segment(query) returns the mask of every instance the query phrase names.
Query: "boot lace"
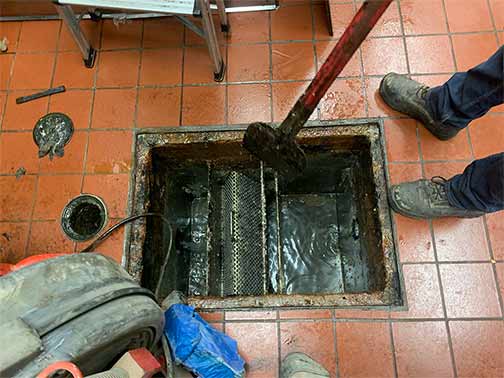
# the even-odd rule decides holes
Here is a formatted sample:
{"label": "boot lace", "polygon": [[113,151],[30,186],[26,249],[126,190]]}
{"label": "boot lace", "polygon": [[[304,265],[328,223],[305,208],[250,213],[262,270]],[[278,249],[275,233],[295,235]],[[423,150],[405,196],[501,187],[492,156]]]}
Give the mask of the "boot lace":
{"label": "boot lace", "polygon": [[439,201],[443,201],[447,199],[446,184],[449,181],[444,178],[445,177],[439,176],[435,176],[431,178],[431,182],[435,185],[430,185],[429,188],[431,197]]}
{"label": "boot lace", "polygon": [[420,98],[424,100],[430,88],[427,86],[420,86],[416,91],[416,95]]}

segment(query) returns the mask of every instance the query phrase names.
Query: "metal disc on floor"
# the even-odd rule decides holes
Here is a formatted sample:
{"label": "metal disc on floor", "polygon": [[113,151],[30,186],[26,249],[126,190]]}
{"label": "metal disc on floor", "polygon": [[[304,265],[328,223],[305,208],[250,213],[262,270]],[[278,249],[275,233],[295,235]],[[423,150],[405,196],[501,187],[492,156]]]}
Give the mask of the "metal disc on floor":
{"label": "metal disc on floor", "polygon": [[52,159],[54,155],[61,157],[64,155],[64,148],[70,140],[74,131],[74,126],[70,117],[62,113],[49,113],[38,120],[33,130],[33,137],[35,142],[39,148],[39,158],[49,155],[50,159]]}

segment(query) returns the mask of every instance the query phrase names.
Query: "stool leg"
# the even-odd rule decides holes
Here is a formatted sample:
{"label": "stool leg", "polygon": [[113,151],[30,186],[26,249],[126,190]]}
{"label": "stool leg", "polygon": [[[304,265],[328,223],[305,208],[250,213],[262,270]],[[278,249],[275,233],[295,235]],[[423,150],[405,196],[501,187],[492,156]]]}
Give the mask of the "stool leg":
{"label": "stool leg", "polygon": [[215,30],[212,16],[211,16],[209,0],[199,0],[201,11],[202,17],[202,21],[203,29],[205,33],[205,37],[209,51],[210,56],[214,65],[214,81],[222,81],[224,77],[225,69],[225,65],[222,58]]}
{"label": "stool leg", "polygon": [[64,22],[79,48],[83,57],[84,63],[87,68],[93,68],[96,56],[96,50],[91,46],[83,32],[80,26],[75,14],[72,9],[70,5],[61,5],[55,4],[56,9],[59,15]]}
{"label": "stool leg", "polygon": [[230,28],[227,15],[225,9],[225,5],[224,0],[216,0],[216,4],[218,9],[221,25],[221,28],[222,32],[229,32]]}

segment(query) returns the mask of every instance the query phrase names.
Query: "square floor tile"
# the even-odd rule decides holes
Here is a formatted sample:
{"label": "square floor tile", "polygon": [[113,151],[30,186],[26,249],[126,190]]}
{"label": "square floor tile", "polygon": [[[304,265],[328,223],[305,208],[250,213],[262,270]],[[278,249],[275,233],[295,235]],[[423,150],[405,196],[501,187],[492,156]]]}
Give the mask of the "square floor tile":
{"label": "square floor tile", "polygon": [[60,21],[29,21],[22,23],[20,36],[17,51],[22,52],[36,52],[45,51],[43,52],[56,51],[61,23]]}
{"label": "square floor tile", "polygon": [[426,73],[440,73],[445,72],[452,73],[455,69],[454,63],[451,51],[451,44],[448,36],[422,36],[418,37],[406,37],[406,44],[411,74]]}
{"label": "square floor tile", "polygon": [[246,362],[246,376],[253,378],[277,377],[278,369],[278,348],[277,323],[226,323],[226,334],[237,341],[240,354]]}
{"label": "square floor tile", "polygon": [[444,316],[441,298],[440,286],[438,280],[437,270],[435,264],[424,264],[420,265],[402,265],[404,281],[406,289],[406,295],[408,311],[399,311],[390,313],[392,318],[441,318]]}
{"label": "square floor tile", "polygon": [[[393,1],[389,6],[385,12],[378,21],[374,28],[371,31],[369,35],[373,37],[378,36],[397,36],[402,35],[401,18],[399,14],[399,10],[396,1]],[[358,2],[357,5],[358,7],[362,4]]]}
{"label": "square floor tile", "polygon": [[122,128],[127,129],[133,127],[135,114],[137,90],[135,89],[99,89],[95,91],[92,122],[90,127],[95,128],[109,129],[117,128]]}
{"label": "square floor tile", "polygon": [[390,181],[391,184],[394,185],[404,182],[411,181],[415,181],[422,178],[422,172],[420,164],[396,164],[390,163],[388,166]]}
{"label": "square floor tile", "polygon": [[178,20],[173,17],[166,17],[168,18],[150,19],[144,21],[143,42],[143,48],[157,48],[180,47],[183,45],[184,27]]}
{"label": "square floor tile", "polygon": [[28,174],[38,173],[39,169],[39,165],[38,148],[34,142],[33,137],[31,132],[18,132],[14,133],[4,133],[0,134],[0,173],[7,174],[14,174],[19,168],[24,168]]}
{"label": "square floor tile", "polygon": [[409,119],[392,119],[390,120],[385,120],[384,125],[387,153],[388,158],[390,162],[399,161],[405,161],[414,162],[419,161],[419,151],[417,135],[417,124],[415,120]]}
{"label": "square floor tile", "polygon": [[[354,7],[352,3],[338,3],[330,1],[330,12],[329,16],[325,5],[314,6],[315,35],[315,39],[319,40],[321,39],[338,38],[342,35],[346,28],[350,23],[355,13]],[[328,33],[328,17],[330,18],[333,34],[332,38]]]}
{"label": "square floor tile", "polygon": [[364,74],[369,75],[384,75],[390,72],[401,73],[407,73],[406,55],[402,38],[372,38],[364,41],[361,48],[363,61]]}
{"label": "square floor tile", "polygon": [[137,123],[138,127],[178,126],[180,122],[181,96],[181,88],[145,88],[139,89],[138,96],[138,107]]}
{"label": "square floor tile", "polygon": [[448,342],[448,337],[445,324],[444,322],[403,322],[392,324],[398,377],[415,377],[419,378],[432,377],[442,378],[443,377],[453,377],[454,375]]}
{"label": "square floor tile", "polygon": [[142,62],[140,72],[140,85],[177,85],[182,83],[182,64],[183,50],[180,48],[168,48],[170,49],[148,50],[144,50],[142,53]]}
{"label": "square floor tile", "polygon": [[272,40],[312,40],[312,25],[311,8],[309,4],[304,4],[290,7],[281,7],[271,13],[271,34]]}
{"label": "square floor tile", "polygon": [[379,92],[379,88],[382,78],[366,77],[365,82],[366,98],[368,106],[368,111],[369,117],[395,117],[404,116],[404,115],[394,110],[387,105],[383,100]]}
{"label": "square floor tile", "polygon": [[313,78],[315,74],[315,57],[314,48],[312,43],[291,43],[287,44],[272,44],[272,57],[273,79],[276,80],[308,80]]}
{"label": "square floor tile", "polygon": [[328,90],[320,102],[320,115],[322,120],[327,120],[351,118],[361,118],[366,116],[364,95],[363,94],[362,83],[360,79],[350,79],[337,79]]}
{"label": "square floor tile", "polygon": [[[93,48],[98,49],[100,48],[101,23],[97,23],[93,21],[89,20],[81,20],[80,25],[81,28],[86,37]],[[79,47],[70,33],[66,25],[62,23],[59,42],[58,51],[79,51]]]}
{"label": "square floor tile", "polygon": [[472,0],[464,2],[463,6],[461,6],[460,0],[445,0],[446,11],[450,30],[452,33],[457,32],[471,32],[492,30],[493,28],[487,0]]}
{"label": "square floor tile", "polygon": [[430,88],[440,86],[446,83],[452,76],[451,74],[432,74],[424,75],[426,74],[422,75],[411,75],[411,78],[427,86],[432,87]]}
{"label": "square floor tile", "polygon": [[254,122],[271,122],[271,89],[269,84],[244,84],[240,85],[232,85],[228,86],[228,124],[248,124]]}
{"label": "square floor tile", "polygon": [[87,153],[86,165],[85,169],[87,173],[127,173],[131,169],[132,149],[132,133],[129,131],[92,131],[89,135],[89,141]]}
{"label": "square floor tile", "polygon": [[456,219],[448,218],[446,219],[438,219],[433,221],[433,225],[436,244],[437,255],[439,261],[487,261],[490,259],[484,227],[481,218],[471,219]]}
{"label": "square floor tile", "polygon": [[33,222],[31,225],[30,239],[28,245],[27,256],[31,256],[36,254],[55,253],[68,254],[74,252],[74,242],[67,238],[63,232],[59,220],[57,221],[51,221]]}
{"label": "square floor tile", "polygon": [[27,222],[5,223],[1,222],[0,225],[0,263],[5,263],[14,264],[24,258],[28,237],[29,224]]}
{"label": "square floor tile", "polygon": [[421,149],[424,160],[441,160],[470,159],[472,156],[469,144],[466,130],[462,130],[456,137],[448,141],[441,141],[434,136],[424,127],[420,127],[419,132]]}
{"label": "square floor tile", "polygon": [[335,319],[388,319],[390,315],[390,312],[386,310],[379,310],[357,309],[345,309],[347,310],[339,309],[335,309],[335,316],[334,314]]}
{"label": "square floor tile", "polygon": [[470,378],[474,377],[493,378],[504,376],[504,355],[502,352],[502,340],[504,340],[504,323],[501,321],[458,321],[449,323],[450,330],[457,372],[459,377]]}
{"label": "square floor tile", "polygon": [[14,54],[5,54],[0,56],[0,90],[4,90],[8,89],[13,69]]}
{"label": "square floor tile", "polygon": [[483,117],[473,121],[470,125],[469,131],[474,152],[475,158],[483,158],[503,151],[504,141],[504,128],[502,127],[502,122],[504,122],[504,115],[498,114],[488,114]]}
{"label": "square floor tile", "polygon": [[[200,46],[193,47],[186,47],[184,50],[184,58],[183,81],[184,84],[208,84],[215,83],[214,78],[214,73],[215,67],[210,58],[207,47]],[[223,60],[226,61],[226,48],[221,46],[221,52]]]}
{"label": "square floor tile", "polygon": [[493,33],[486,33],[482,34],[471,34],[453,35],[452,38],[457,67],[458,71],[466,71],[484,62],[497,51],[498,46],[495,34]]}
{"label": "square floor tile", "polygon": [[74,197],[80,194],[82,179],[81,175],[58,175],[54,176],[43,176],[39,177],[36,202],[34,210],[33,219],[40,220],[56,220],[60,219],[63,210],[66,204]]}
{"label": "square floor tile", "polygon": [[401,262],[423,262],[434,261],[434,252],[431,233],[428,221],[413,219],[396,214],[395,219],[399,252]]}
{"label": "square floor tile", "polygon": [[301,352],[308,355],[323,366],[331,375],[331,377],[336,377],[336,358],[334,344],[333,323],[329,321],[315,321],[311,322],[280,322],[280,347],[282,360],[287,355],[294,352]]}
{"label": "square floor tile", "polygon": [[60,158],[56,157],[52,160],[44,157],[40,162],[40,172],[47,173],[56,173],[60,174],[65,173],[82,174],[84,167],[84,158],[88,140],[88,132],[84,131],[75,131],[69,143],[64,147],[64,156]]}
{"label": "square floor tile", "polygon": [[201,317],[206,321],[210,323],[219,322],[223,322],[224,320],[224,312],[222,311],[213,311],[209,310],[211,311],[203,311],[205,312],[200,311],[198,312]]}
{"label": "square floor tile", "polygon": [[340,375],[343,377],[394,377],[393,361],[389,325],[388,323],[373,323],[349,322],[347,323],[336,323],[337,349]]}
{"label": "square floor tile", "polygon": [[266,44],[259,44],[257,45],[232,45],[228,47],[228,78],[229,82],[259,81],[269,80],[270,76],[270,55],[269,46]]}
{"label": "square floor tile", "polygon": [[504,260],[504,212],[499,212],[486,215],[489,236],[491,244],[493,255],[495,259],[500,260]]}
{"label": "square floor tile", "polygon": [[[337,42],[338,41],[332,40],[322,41],[316,42],[316,46],[317,64],[318,70],[322,66],[329,55],[332,51]],[[341,73],[337,77],[344,78],[342,77],[361,76],[361,64],[360,51],[356,51]]]}
{"label": "square floor tile", "polygon": [[132,21],[130,20],[124,23],[116,23],[112,20],[104,20],[102,27],[102,39],[101,48],[106,50],[113,49],[140,48],[142,43],[142,35],[143,21]]}
{"label": "square floor tile", "polygon": [[325,309],[315,309],[311,310],[280,310],[279,315],[280,319],[331,319],[332,315],[331,310]]}
{"label": "square floor tile", "polygon": [[441,176],[449,179],[458,174],[462,173],[466,167],[470,164],[470,161],[464,162],[455,162],[451,161],[451,162],[436,163],[430,162],[424,163],[424,167],[425,177],[429,179],[435,176]]}
{"label": "square floor tile", "polygon": [[140,56],[140,52],[136,51],[107,51],[100,53],[99,62],[98,61],[99,67],[97,75],[97,87],[127,87],[136,86],[139,72]]}
{"label": "square floor tile", "polygon": [[236,310],[238,311],[225,311],[225,321],[234,320],[273,320],[277,318],[277,312],[272,310],[265,310],[247,311],[249,310],[242,311]]}
{"label": "square floor tile", "polygon": [[92,88],[94,85],[96,70],[96,65],[92,68],[88,68],[84,65],[81,54],[77,52],[68,52],[64,53],[59,53],[58,55],[54,77],[54,86],[65,85],[66,88]]}
{"label": "square floor tile", "polygon": [[0,193],[3,193],[0,197],[0,221],[23,220],[27,220],[30,218],[34,199],[34,192],[36,184],[36,177],[32,176],[22,176],[19,179],[13,176],[0,176]]}
{"label": "square floor tile", "polygon": [[75,90],[73,91],[69,91],[55,96],[51,96],[50,100],[49,111],[52,112],[59,112],[67,114],[72,120],[75,129],[88,129],[89,127],[92,98],[92,90]]}
{"label": "square floor tile", "polygon": [[128,204],[129,175],[125,174],[100,174],[98,175],[86,175],[84,178],[83,193],[93,194],[99,196],[104,202],[107,208],[109,218],[121,218],[125,217]]}
{"label": "square floor tile", "polygon": [[21,27],[22,22],[2,22],[0,25],[0,34],[2,37],[7,39],[8,48],[8,52],[12,53],[17,51],[17,49]]}
{"label": "square floor tile", "polygon": [[402,0],[400,3],[403,20],[404,30],[406,35],[437,34],[447,32],[447,26],[443,6],[443,0]]}
{"label": "square floor tile", "polygon": [[455,318],[488,317],[498,317],[502,316],[499,304],[494,276],[491,264],[482,264],[475,263],[471,264],[459,264],[441,265],[440,270],[447,312],[448,317]]}
{"label": "square floor tile", "polygon": [[490,5],[497,30],[503,30],[504,28],[504,0],[490,0]]}
{"label": "square floor tile", "polygon": [[39,118],[43,116],[47,113],[48,105],[48,97],[38,99],[22,104],[16,104],[16,98],[32,94],[34,92],[29,90],[27,91],[12,91],[8,94],[4,117],[2,126],[2,130],[33,130],[34,127]]}
{"label": "square floor tile", "polygon": [[228,39],[228,43],[262,42],[267,42],[269,39],[269,14],[262,12],[246,12],[242,13],[233,13],[228,15],[230,25],[232,25],[232,33],[229,34]]}
{"label": "square floor tile", "polygon": [[46,89],[50,87],[54,64],[55,57],[55,53],[44,53],[40,54],[16,54],[16,58],[14,63],[14,67],[10,84],[10,89]]}
{"label": "square floor tile", "polygon": [[192,87],[184,87],[183,91],[182,114],[182,125],[221,125],[226,122],[225,117],[226,106],[225,95],[225,87],[220,85],[218,86]]}

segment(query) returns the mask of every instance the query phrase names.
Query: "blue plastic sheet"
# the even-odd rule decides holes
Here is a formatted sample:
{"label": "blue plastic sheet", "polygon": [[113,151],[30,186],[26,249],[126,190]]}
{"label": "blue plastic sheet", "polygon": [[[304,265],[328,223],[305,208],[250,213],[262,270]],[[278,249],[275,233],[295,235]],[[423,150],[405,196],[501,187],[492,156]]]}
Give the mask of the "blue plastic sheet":
{"label": "blue plastic sheet", "polygon": [[173,304],[165,313],[165,325],[164,332],[167,338],[176,362],[181,364],[201,378],[239,378],[244,377],[244,361],[238,353],[236,341],[211,327],[195,312],[194,308],[183,304]]}

